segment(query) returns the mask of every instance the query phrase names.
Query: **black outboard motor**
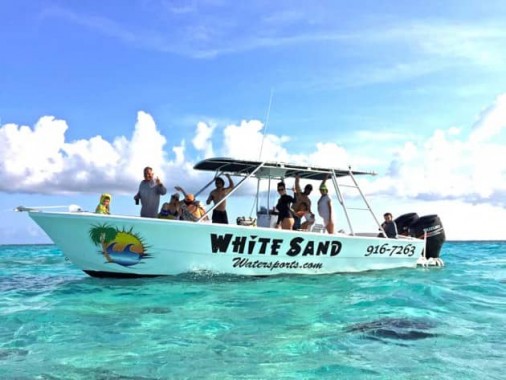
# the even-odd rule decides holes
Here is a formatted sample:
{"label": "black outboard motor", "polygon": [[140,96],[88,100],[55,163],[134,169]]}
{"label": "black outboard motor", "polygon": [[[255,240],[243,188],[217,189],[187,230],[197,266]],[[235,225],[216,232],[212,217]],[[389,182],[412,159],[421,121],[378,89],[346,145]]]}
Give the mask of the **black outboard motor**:
{"label": "black outboard motor", "polygon": [[409,235],[409,229],[410,225],[417,221],[418,221],[419,217],[417,213],[408,213],[400,216],[395,219],[394,221],[396,224],[399,236],[400,235],[410,236]]}
{"label": "black outboard motor", "polygon": [[425,256],[427,259],[432,258],[439,258],[441,248],[446,239],[444,229],[441,221],[438,215],[426,215],[413,222],[409,227],[409,235],[413,236],[417,238],[423,239],[426,233],[426,251]]}

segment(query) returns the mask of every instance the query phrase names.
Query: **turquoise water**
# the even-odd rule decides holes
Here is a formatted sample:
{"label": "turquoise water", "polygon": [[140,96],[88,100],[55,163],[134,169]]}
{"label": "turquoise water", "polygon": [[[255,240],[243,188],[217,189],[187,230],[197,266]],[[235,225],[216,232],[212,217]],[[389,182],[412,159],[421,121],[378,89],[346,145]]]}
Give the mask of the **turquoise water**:
{"label": "turquoise water", "polygon": [[0,379],[333,379],[340,378],[387,379],[504,379],[506,358],[506,242],[447,242],[441,253],[447,267],[426,269],[422,268],[310,277],[286,276],[271,278],[199,277],[190,275],[173,278],[135,279],[95,279],[87,276],[69,263],[55,246],[0,246]]}

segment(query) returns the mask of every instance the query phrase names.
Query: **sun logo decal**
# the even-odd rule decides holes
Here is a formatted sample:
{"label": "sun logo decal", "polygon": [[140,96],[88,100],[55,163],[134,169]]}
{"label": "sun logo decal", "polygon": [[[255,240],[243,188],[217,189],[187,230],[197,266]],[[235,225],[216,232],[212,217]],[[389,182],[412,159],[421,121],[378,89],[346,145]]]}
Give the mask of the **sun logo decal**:
{"label": "sun logo decal", "polygon": [[101,247],[101,253],[108,263],[115,263],[124,266],[132,266],[140,263],[142,259],[149,258],[146,248],[141,238],[130,229],[129,231],[121,230],[105,224],[101,225],[93,225],[89,232],[89,237],[95,245]]}

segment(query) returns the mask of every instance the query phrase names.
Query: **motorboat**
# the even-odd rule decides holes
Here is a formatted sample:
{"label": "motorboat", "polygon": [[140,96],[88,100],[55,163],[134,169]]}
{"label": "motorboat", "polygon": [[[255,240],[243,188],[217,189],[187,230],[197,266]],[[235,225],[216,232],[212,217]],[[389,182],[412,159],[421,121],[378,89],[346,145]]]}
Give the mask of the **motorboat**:
{"label": "motorboat", "polygon": [[[196,221],[172,220],[123,215],[106,215],[83,211],[80,207],[59,211],[19,206],[16,211],[26,211],[71,262],[90,276],[99,277],[131,277],[177,275],[193,272],[245,276],[300,275],[315,275],[415,267],[419,265],[443,265],[439,253],[444,240],[444,229],[437,215],[424,220],[411,213],[400,221],[398,235],[393,238],[387,237],[357,181],[358,177],[376,173],[343,169],[328,168],[278,162],[238,160],[230,158],[208,158],[197,163],[193,169],[214,173],[214,178],[228,173],[238,182],[224,199],[234,196],[241,189],[244,194],[250,193],[255,205],[256,215],[237,218],[237,224],[212,224],[206,218],[219,204],[209,208],[204,216]],[[348,230],[329,234],[319,223],[306,230],[288,230],[276,228],[277,211],[269,204],[272,183],[297,177],[309,183],[326,179],[328,186],[333,185],[334,192],[348,226]],[[351,216],[357,209],[368,214],[374,227],[371,231],[355,231]],[[351,199],[360,199],[364,207],[348,206],[349,194],[353,189],[357,194]],[[196,195],[200,194],[214,182],[210,181]],[[416,231],[410,228],[414,223]]]}

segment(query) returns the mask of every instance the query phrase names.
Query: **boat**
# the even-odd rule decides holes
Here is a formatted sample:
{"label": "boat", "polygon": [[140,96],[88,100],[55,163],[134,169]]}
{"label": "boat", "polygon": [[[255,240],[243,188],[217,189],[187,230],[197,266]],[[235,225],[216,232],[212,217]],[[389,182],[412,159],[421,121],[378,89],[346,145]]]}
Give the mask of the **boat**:
{"label": "boat", "polygon": [[[131,277],[179,275],[191,272],[245,276],[300,275],[319,275],[399,268],[413,268],[419,265],[444,265],[438,254],[445,239],[441,222],[437,215],[421,224],[417,214],[411,213],[402,218],[396,238],[387,237],[359,185],[357,177],[376,173],[344,169],[315,167],[278,162],[238,160],[230,158],[208,158],[197,163],[193,169],[214,173],[214,178],[227,173],[239,181],[225,199],[232,196],[247,183],[257,185],[254,200],[256,207],[256,217],[237,217],[237,224],[212,224],[205,218],[217,205],[212,207],[197,221],[158,219],[124,215],[106,215],[87,212],[76,206],[64,211],[46,210],[42,208],[18,207],[16,211],[26,211],[71,262],[92,277]],[[270,205],[270,184],[297,176],[308,183],[328,178],[327,183],[333,185],[338,202],[349,227],[349,231],[329,234],[318,223],[306,231],[273,228],[278,213]],[[351,214],[354,208],[349,206],[345,194],[354,189],[365,206],[359,210],[367,213],[374,222],[374,230],[367,232],[354,231]],[[215,181],[212,180],[194,195],[199,195]],[[418,223],[416,233],[409,226]],[[344,178],[350,183],[342,185]]]}

